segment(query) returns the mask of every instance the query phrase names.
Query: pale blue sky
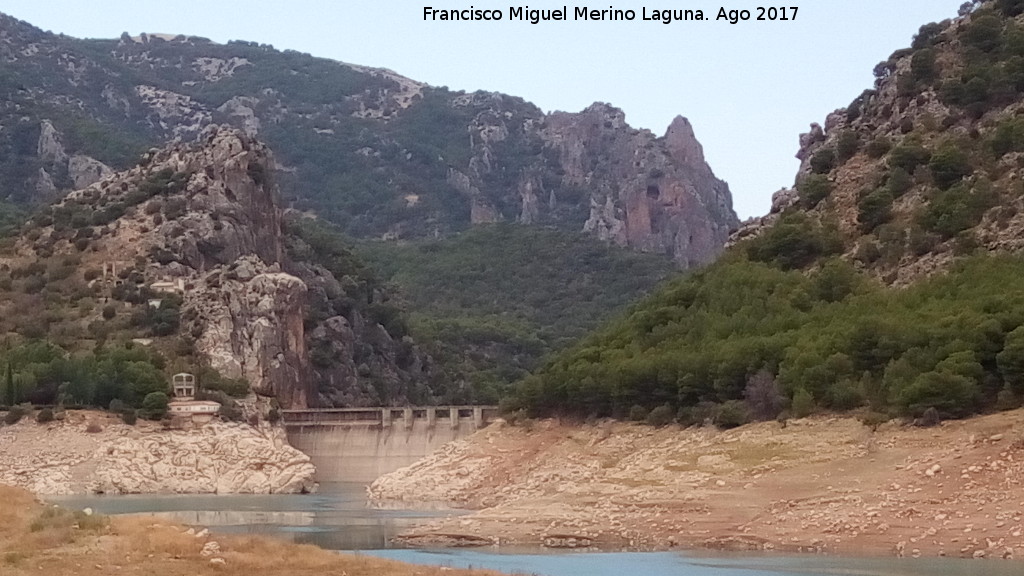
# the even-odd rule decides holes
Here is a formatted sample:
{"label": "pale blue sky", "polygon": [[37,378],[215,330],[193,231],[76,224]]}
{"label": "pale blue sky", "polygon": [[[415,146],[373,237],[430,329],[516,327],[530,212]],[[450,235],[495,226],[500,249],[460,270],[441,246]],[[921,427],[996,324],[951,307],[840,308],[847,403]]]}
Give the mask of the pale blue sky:
{"label": "pale blue sky", "polygon": [[[413,79],[454,89],[499,91],[527,98],[545,110],[577,111],[596,101],[607,101],[625,110],[628,123],[662,134],[677,113],[690,118],[715,173],[730,183],[740,218],[766,213],[773,191],[793,183],[798,134],[873,85],[872,67],[895,50],[907,46],[920,25],[954,16],[962,0],[792,0],[775,4],[800,7],[796,21],[747,23],[681,22],[668,25],[652,22],[557,22],[535,25],[506,21],[510,4],[491,0],[392,0],[388,2],[329,2],[321,0],[163,0],[107,0],[103,3],[63,0],[4,0],[0,10],[44,29],[79,37],[117,37],[123,32],[186,33],[223,42],[232,39],[251,40],[358,64],[390,68]],[[505,22],[423,22],[423,6],[503,9]],[[623,0],[613,5],[620,9],[700,8],[713,18],[720,6],[738,9],[770,4],[739,0],[724,5],[706,1],[651,0],[642,2]],[[536,0],[531,8],[562,7],[564,3]],[[609,4],[580,3],[567,5],[607,8]]]}

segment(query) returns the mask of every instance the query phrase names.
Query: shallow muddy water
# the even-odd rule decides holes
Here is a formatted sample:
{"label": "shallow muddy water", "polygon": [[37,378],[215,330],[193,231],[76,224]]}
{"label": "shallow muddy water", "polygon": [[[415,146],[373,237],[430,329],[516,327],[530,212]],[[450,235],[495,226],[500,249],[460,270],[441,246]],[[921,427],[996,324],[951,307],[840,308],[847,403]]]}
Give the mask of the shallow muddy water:
{"label": "shallow muddy water", "polygon": [[440,516],[458,515],[464,511],[441,508],[430,510],[382,509],[368,505],[363,484],[323,484],[318,495],[184,495],[74,496],[49,498],[51,502],[74,508],[90,507],[102,514],[148,514],[206,527],[219,532],[265,534],[340,551],[351,551],[414,563],[458,567],[489,568],[507,573],[546,576],[976,576],[1019,576],[1024,573],[1024,565],[1018,562],[946,559],[840,558],[817,556],[727,555],[686,552],[553,553],[520,549],[424,550],[393,548],[389,540],[407,527]]}

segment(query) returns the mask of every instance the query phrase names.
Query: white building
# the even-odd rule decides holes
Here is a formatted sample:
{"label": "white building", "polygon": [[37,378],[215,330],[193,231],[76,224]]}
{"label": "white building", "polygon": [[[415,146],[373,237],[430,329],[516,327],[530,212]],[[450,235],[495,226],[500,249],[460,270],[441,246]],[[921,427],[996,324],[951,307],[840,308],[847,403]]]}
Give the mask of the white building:
{"label": "white building", "polygon": [[172,376],[172,389],[174,398],[168,405],[168,410],[174,425],[182,427],[190,427],[194,425],[202,425],[211,421],[218,415],[221,406],[219,402],[195,400],[196,387],[194,374],[180,373]]}

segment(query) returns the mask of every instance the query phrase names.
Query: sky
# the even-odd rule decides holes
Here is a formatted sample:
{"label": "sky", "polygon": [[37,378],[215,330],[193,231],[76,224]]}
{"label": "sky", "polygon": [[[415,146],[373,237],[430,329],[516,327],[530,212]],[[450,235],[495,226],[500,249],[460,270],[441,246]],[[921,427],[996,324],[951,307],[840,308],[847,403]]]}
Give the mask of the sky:
{"label": "sky", "polygon": [[[545,110],[579,111],[598,100],[622,108],[630,125],[662,134],[677,114],[690,118],[713,171],[730,184],[737,213],[742,219],[767,213],[773,192],[792,185],[797,169],[798,136],[813,122],[823,123],[828,113],[845,106],[873,83],[872,68],[895,50],[907,46],[922,24],[954,17],[963,0],[790,0],[773,6],[797,6],[796,20],[728,23],[714,20],[720,10],[751,10],[772,4],[737,0],[725,5],[706,0],[646,0],[601,4],[536,1],[529,8],[568,8],[570,21],[533,24],[509,20],[509,7],[523,5],[493,0],[406,0],[329,2],[322,0],[106,0],[102,3],[65,0],[0,0],[0,10],[45,30],[86,38],[115,38],[124,31],[197,35],[217,41],[249,40],[355,64],[388,68],[421,82],[466,91],[489,90],[522,97]],[[465,9],[470,7],[502,10],[502,22],[458,22],[424,21],[424,7]],[[570,16],[576,7],[635,9],[636,21],[574,22]],[[662,23],[642,20],[642,9],[701,9],[711,21]]]}

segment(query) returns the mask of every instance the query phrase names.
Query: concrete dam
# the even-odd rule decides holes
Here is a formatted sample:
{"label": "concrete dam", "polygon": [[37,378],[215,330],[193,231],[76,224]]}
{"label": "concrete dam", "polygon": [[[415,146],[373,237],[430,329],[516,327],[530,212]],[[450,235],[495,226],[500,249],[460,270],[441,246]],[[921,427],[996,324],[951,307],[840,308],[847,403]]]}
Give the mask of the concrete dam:
{"label": "concrete dam", "polygon": [[310,456],[317,469],[317,480],[321,482],[371,482],[381,475],[411,464],[451,441],[466,437],[487,425],[499,413],[496,406],[435,406],[431,407],[285,410],[281,412],[290,445]]}

